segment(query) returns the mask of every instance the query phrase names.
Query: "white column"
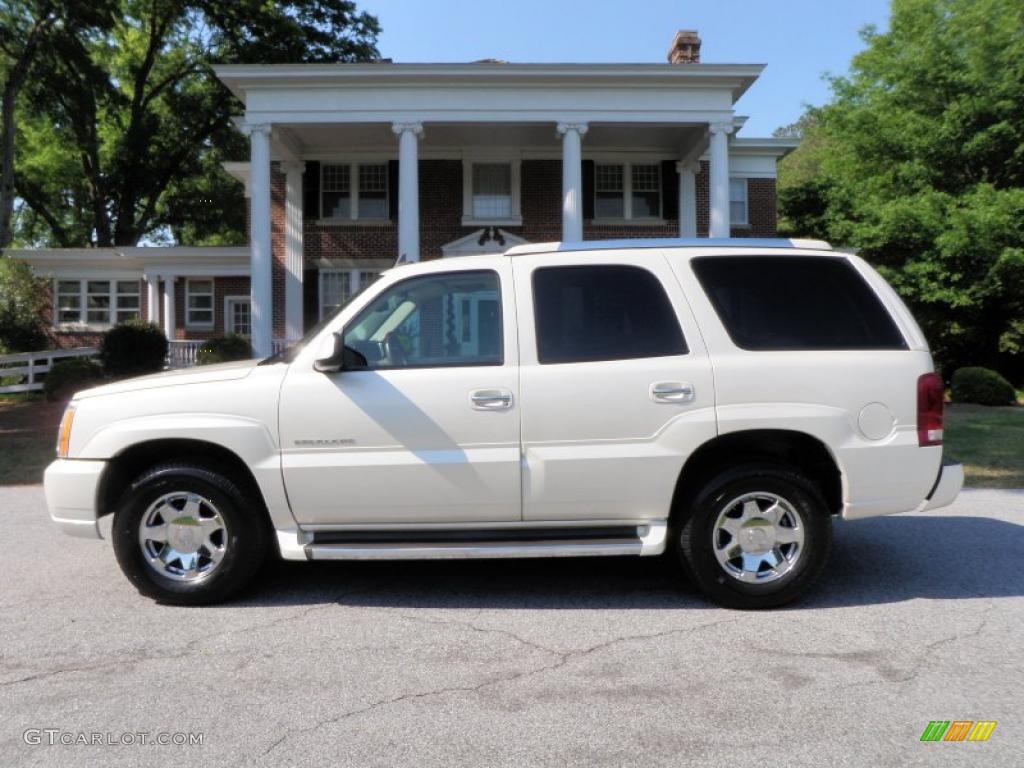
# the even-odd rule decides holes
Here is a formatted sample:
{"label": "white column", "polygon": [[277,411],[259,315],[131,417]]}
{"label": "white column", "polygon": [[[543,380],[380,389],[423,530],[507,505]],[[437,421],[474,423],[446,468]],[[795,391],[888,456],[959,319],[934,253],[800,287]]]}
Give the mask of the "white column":
{"label": "white column", "polygon": [[160,298],[159,287],[159,278],[154,275],[146,275],[145,279],[147,291],[147,322],[159,325],[160,321],[159,302]]}
{"label": "white column", "polygon": [[587,123],[559,123],[556,131],[563,137],[563,173],[562,242],[578,242],[583,240],[582,177],[582,159],[582,136],[587,133],[588,127]]}
{"label": "white column", "polygon": [[253,350],[257,357],[269,356],[272,352],[273,307],[271,266],[272,262],[271,239],[271,194],[269,137],[271,132],[271,124],[248,124],[245,129],[250,139],[251,208],[250,213],[251,289],[251,321]]}
{"label": "white column", "polygon": [[176,278],[173,276],[165,276],[163,288],[164,310],[164,324],[165,336],[169,341],[174,340],[176,332],[175,293],[175,282]]}
{"label": "white column", "polygon": [[696,180],[696,176],[700,169],[699,162],[693,163],[677,162],[676,167],[679,174],[679,237],[684,238],[697,238],[697,233]]}
{"label": "white column", "polygon": [[302,179],[304,163],[285,163],[283,167],[286,178],[285,215],[285,260],[286,264],[285,283],[285,335],[288,342],[295,341],[303,337],[303,203],[302,196],[303,192]]}
{"label": "white column", "polygon": [[733,130],[732,123],[714,123],[709,125],[710,135],[710,169],[710,221],[709,236],[713,238],[730,238],[731,231],[729,197],[729,173],[728,136]]}
{"label": "white column", "polygon": [[424,131],[421,123],[394,123],[392,129],[399,137],[399,147],[398,244],[399,258],[406,262],[418,262],[420,258],[419,196],[418,173],[418,141]]}

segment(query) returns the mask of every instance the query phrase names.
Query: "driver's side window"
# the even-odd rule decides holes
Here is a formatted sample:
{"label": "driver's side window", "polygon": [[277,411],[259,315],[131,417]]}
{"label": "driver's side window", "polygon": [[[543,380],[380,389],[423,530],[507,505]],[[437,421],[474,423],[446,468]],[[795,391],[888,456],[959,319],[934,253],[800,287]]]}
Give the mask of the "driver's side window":
{"label": "driver's side window", "polygon": [[357,360],[356,369],[385,369],[419,367],[500,365],[503,361],[500,286],[498,274],[490,269],[427,275],[401,281],[385,291],[366,307],[344,331],[344,345],[348,348],[350,360]]}

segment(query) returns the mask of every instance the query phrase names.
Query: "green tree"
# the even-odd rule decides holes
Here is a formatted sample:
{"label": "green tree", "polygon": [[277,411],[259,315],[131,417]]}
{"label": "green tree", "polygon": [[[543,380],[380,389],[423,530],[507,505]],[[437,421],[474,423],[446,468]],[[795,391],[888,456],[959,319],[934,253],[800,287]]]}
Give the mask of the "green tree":
{"label": "green tree", "polygon": [[865,30],[865,49],[854,58],[849,75],[832,79],[833,98],[826,106],[808,111],[804,145],[783,162],[780,172],[780,200],[784,220],[791,232],[827,238],[856,249],[883,272],[911,304],[946,372],[965,364],[980,364],[1024,374],[1024,262],[1020,248],[1024,245],[1024,4],[1017,0],[893,0],[889,31]]}
{"label": "green tree", "polygon": [[241,190],[221,169],[222,160],[244,157],[246,145],[230,121],[238,103],[213,75],[213,63],[343,62],[376,58],[377,20],[346,0],[117,0],[116,22],[102,33],[79,25],[56,25],[50,35],[50,44],[37,52],[18,101],[19,148],[14,184],[22,205],[17,210],[15,228],[17,242],[30,245],[135,245],[142,237],[168,237],[192,244],[244,241],[245,205]]}
{"label": "green tree", "polygon": [[88,3],[63,0],[9,0],[0,5],[0,126],[0,248],[7,247],[11,238],[11,220],[14,208],[15,108],[22,88],[32,73],[37,61],[59,34],[72,30],[74,34],[89,34],[113,25],[114,0],[93,0]]}
{"label": "green tree", "polygon": [[6,258],[0,258],[0,353],[33,351],[45,348],[47,340],[43,331],[40,318],[45,294],[41,292],[31,270],[25,263]]}

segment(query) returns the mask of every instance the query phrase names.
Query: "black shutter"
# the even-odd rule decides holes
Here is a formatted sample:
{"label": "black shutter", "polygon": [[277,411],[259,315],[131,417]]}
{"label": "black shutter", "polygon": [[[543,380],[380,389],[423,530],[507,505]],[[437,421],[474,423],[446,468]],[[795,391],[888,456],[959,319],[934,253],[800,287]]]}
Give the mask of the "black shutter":
{"label": "black shutter", "polygon": [[583,218],[586,220],[592,220],[595,216],[594,200],[595,196],[595,165],[593,160],[582,160],[582,191],[583,199],[582,204]]}
{"label": "black shutter", "polygon": [[320,163],[316,161],[306,161],[303,179],[303,219],[320,219]]}
{"label": "black shutter", "polygon": [[398,217],[399,165],[397,160],[389,160],[388,165],[388,201],[389,215],[392,220],[397,221]]}
{"label": "black shutter", "polygon": [[662,204],[662,218],[667,219],[677,219],[679,214],[679,175],[676,169],[676,162],[671,160],[661,162]]}

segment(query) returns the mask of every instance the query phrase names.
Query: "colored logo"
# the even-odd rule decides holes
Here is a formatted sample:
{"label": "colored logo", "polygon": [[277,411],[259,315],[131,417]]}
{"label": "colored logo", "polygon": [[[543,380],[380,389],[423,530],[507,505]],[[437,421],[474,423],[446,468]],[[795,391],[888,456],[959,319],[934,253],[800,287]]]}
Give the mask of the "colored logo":
{"label": "colored logo", "polygon": [[948,741],[952,742],[973,741],[983,742],[988,740],[997,723],[996,721],[930,721],[926,727],[920,739],[923,742]]}

